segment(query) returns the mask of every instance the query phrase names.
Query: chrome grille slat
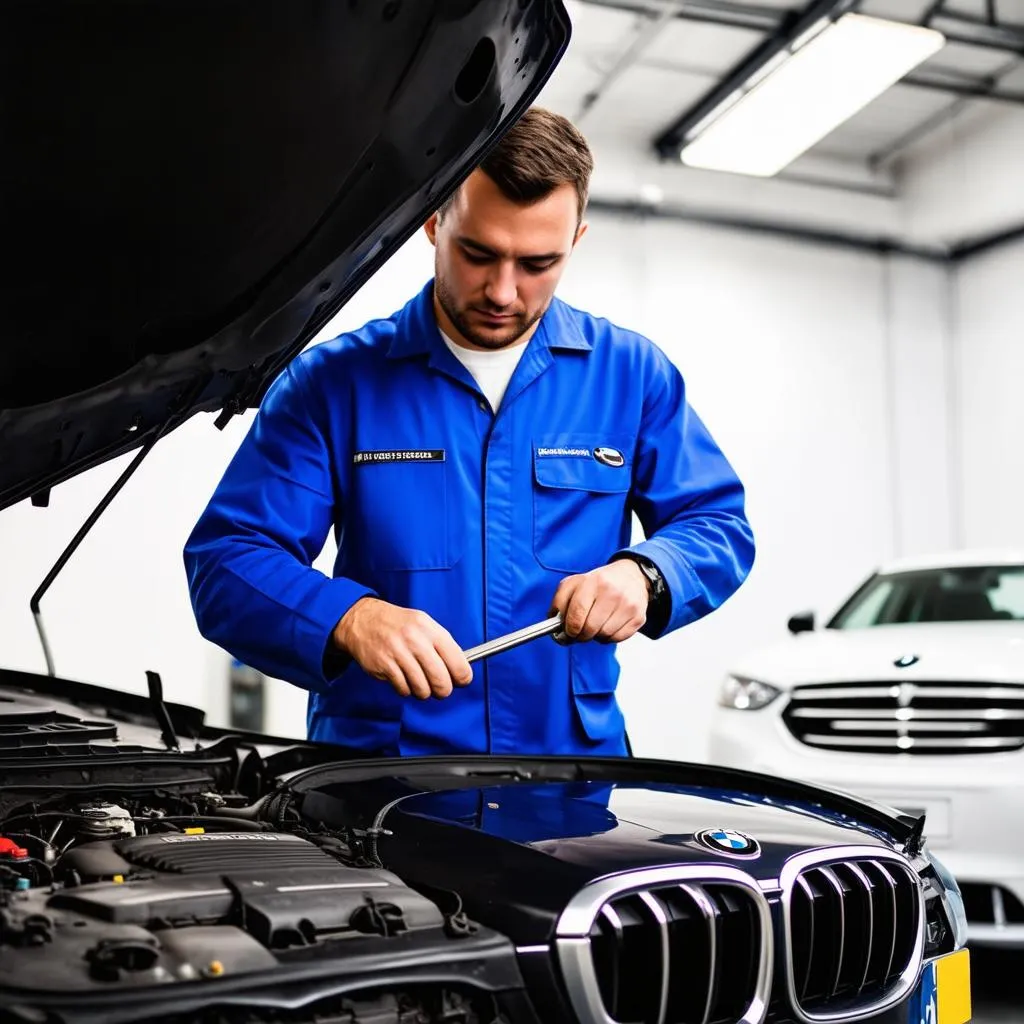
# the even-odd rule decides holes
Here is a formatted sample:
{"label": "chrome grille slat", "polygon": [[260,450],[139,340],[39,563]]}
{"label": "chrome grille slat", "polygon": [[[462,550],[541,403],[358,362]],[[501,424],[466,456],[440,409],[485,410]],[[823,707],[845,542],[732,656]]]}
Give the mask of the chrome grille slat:
{"label": "chrome grille slat", "polygon": [[[895,880],[882,863],[875,861],[870,862],[876,867],[883,879],[887,883],[891,904],[891,911],[892,919],[895,923],[897,911],[897,902],[896,895],[897,889]],[[896,932],[894,927],[891,934],[890,948],[885,970],[883,977],[887,978],[891,975],[896,949]]]}
{"label": "chrome grille slat", "polygon": [[903,731],[909,734],[916,732],[938,732],[969,733],[984,732],[988,726],[985,722],[937,721],[926,721],[918,719],[903,719],[896,721],[873,721],[867,722],[856,715],[847,720],[833,721],[831,727],[836,730],[866,732],[881,730]]}
{"label": "chrome grille slat", "polygon": [[[853,686],[800,687],[795,689],[790,698],[795,701],[819,701],[828,700],[876,698],[887,696],[897,697],[902,682],[883,682]],[[921,697],[930,698],[974,699],[1024,701],[1023,687],[1016,684],[1001,686],[967,686],[915,683],[915,687]]]}
{"label": "chrome grille slat", "polygon": [[668,919],[663,904],[649,891],[639,893],[639,899],[651,912],[658,925],[660,940],[661,966],[661,987],[658,1007],[657,1024],[665,1024],[667,1012],[669,985],[671,973],[669,942]]}
{"label": "chrome grille slat", "polygon": [[620,961],[624,938],[624,931],[621,919],[615,910],[609,903],[601,907],[600,916],[608,921],[612,928],[616,944],[616,953],[615,964],[611,980],[611,1001],[613,1006],[618,1005],[619,997],[620,973],[618,967]]}
{"label": "chrome grille slat", "polygon": [[838,899],[838,913],[837,928],[838,934],[835,973],[831,994],[834,997],[838,991],[841,977],[845,950],[846,918],[845,899],[843,887],[839,879],[833,870],[827,867],[820,867],[817,872],[823,877],[835,891]]}
{"label": "chrome grille slat", "polygon": [[[805,878],[801,874],[796,881],[806,895],[810,909],[809,926],[809,935],[808,944],[810,949],[814,950],[815,934],[813,895],[811,887]],[[800,1000],[806,998],[810,978],[812,959],[808,956],[802,984],[800,991]]]}
{"label": "chrome grille slat", "polygon": [[864,958],[864,967],[857,990],[858,996],[862,993],[867,983],[871,960],[873,942],[874,924],[873,885],[858,865],[853,862],[848,865],[849,870],[861,883],[865,892],[867,912],[867,927],[866,931],[867,943]]}
{"label": "chrome grille slat", "polygon": [[[907,708],[905,717],[900,715],[900,710],[849,707],[842,709],[847,719],[892,720],[895,716],[901,721],[915,722],[926,721],[955,721],[965,719],[982,722],[993,721],[1018,720],[1024,719],[1024,710],[998,709],[926,710]],[[798,707],[789,714],[794,718],[821,719],[834,719],[838,708]]]}
{"label": "chrome grille slat", "polygon": [[713,1007],[718,974],[717,935],[717,925],[718,911],[705,891],[700,886],[684,884],[680,887],[703,912],[708,926],[709,967],[707,992],[702,1020],[702,1024],[709,1024]]}
{"label": "chrome grille slat", "polygon": [[1024,749],[1024,684],[970,684],[903,679],[873,683],[815,684],[795,687],[781,717],[797,740],[817,748],[859,751],[870,754],[993,753]]}
{"label": "chrome grille slat", "polygon": [[[1021,741],[1010,738],[992,737],[956,737],[949,740],[925,737],[853,737],[818,734],[807,734],[803,740],[823,746],[842,747],[846,748],[862,746],[897,752],[902,752],[915,747],[943,749],[953,746],[968,747],[979,750],[1015,750],[1024,745]],[[900,743],[901,738],[910,741],[905,744]]]}
{"label": "chrome grille slat", "polygon": [[875,847],[843,847],[811,851],[791,857],[780,874],[785,945],[788,955],[785,973],[792,1011],[802,1024],[831,1024],[880,1014],[903,1001],[916,983],[923,959],[924,937],[924,902],[920,879],[908,862],[896,852]]}
{"label": "chrome grille slat", "polygon": [[1024,686],[1016,685],[967,687],[969,686],[946,686],[939,684],[915,684],[919,694],[922,698],[980,699],[991,700],[1007,700],[1024,702]]}

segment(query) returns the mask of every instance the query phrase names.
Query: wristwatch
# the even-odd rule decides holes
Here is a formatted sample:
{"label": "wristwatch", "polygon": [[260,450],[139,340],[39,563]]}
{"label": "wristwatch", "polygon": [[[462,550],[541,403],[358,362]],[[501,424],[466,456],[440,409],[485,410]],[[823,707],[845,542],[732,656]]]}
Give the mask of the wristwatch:
{"label": "wristwatch", "polygon": [[661,605],[667,593],[667,586],[663,575],[654,562],[645,556],[632,552],[625,552],[617,556],[615,560],[626,558],[635,562],[638,566],[648,582],[648,610]]}

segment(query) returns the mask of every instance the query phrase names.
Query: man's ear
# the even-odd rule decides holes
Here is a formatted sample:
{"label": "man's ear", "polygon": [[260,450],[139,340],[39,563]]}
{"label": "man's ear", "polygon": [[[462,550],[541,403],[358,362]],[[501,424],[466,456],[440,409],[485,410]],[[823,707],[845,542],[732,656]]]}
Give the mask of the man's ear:
{"label": "man's ear", "polygon": [[439,213],[435,211],[427,220],[424,225],[424,230],[431,244],[436,246],[437,229],[440,217]]}
{"label": "man's ear", "polygon": [[574,248],[587,232],[589,226],[588,222],[583,221],[577,229],[573,244]]}

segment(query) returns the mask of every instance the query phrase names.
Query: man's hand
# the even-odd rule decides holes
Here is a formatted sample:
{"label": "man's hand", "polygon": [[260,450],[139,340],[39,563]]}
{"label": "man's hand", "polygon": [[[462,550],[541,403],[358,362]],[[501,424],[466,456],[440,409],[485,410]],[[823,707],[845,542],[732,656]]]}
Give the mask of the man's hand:
{"label": "man's hand", "polygon": [[423,700],[450,696],[454,686],[467,686],[472,680],[472,670],[461,649],[448,632],[425,613],[400,607],[375,598],[366,597],[356,602],[336,625],[332,636],[335,646],[347,653],[371,676],[388,682],[403,698],[411,695]]}
{"label": "man's hand", "polygon": [[635,634],[645,624],[650,584],[634,560],[624,558],[584,574],[567,577],[559,585],[552,604],[552,614],[562,614],[565,633],[572,639],[584,641],[596,638],[604,642],[622,642]]}

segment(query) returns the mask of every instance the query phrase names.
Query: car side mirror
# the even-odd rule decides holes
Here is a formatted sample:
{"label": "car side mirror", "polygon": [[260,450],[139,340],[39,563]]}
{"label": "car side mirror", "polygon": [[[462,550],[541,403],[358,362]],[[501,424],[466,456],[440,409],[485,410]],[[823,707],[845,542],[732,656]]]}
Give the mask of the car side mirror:
{"label": "car side mirror", "polygon": [[791,633],[795,635],[804,632],[812,632],[815,628],[815,616],[813,612],[804,612],[791,617],[788,622],[788,628]]}

